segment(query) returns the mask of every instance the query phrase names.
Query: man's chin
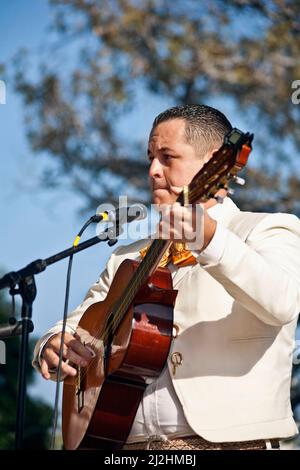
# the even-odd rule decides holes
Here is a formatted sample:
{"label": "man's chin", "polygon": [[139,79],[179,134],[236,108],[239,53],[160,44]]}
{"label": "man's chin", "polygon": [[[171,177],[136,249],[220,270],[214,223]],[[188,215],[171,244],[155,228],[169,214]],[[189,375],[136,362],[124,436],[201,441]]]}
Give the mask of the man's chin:
{"label": "man's chin", "polygon": [[156,205],[165,204],[171,204],[175,202],[177,198],[174,194],[170,194],[168,191],[160,189],[161,190],[157,190],[153,191],[152,198],[152,203]]}

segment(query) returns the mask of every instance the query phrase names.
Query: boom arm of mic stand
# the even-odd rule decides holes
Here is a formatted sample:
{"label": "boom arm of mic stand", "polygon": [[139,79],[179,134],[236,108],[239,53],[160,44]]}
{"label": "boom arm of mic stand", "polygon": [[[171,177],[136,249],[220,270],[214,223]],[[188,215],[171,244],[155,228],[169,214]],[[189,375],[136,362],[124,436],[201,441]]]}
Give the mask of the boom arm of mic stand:
{"label": "boom arm of mic stand", "polygon": [[[71,255],[81,251],[100,242],[109,240],[109,233],[106,238],[102,239],[97,236],[87,240],[79,244],[75,248],[74,246],[49,257],[45,259],[38,259],[32,262],[23,268],[17,271],[12,271],[4,275],[0,280],[0,289],[6,288],[13,287],[26,277],[34,275],[44,271],[48,266],[57,262]],[[117,242],[117,239],[111,240],[111,238],[108,242],[110,246]]]}

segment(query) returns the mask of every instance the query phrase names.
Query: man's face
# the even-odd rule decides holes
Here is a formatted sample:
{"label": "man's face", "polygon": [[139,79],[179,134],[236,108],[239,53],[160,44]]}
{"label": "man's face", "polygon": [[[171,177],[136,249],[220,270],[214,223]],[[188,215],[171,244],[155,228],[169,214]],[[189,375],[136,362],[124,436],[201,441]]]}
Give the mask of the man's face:
{"label": "man's face", "polygon": [[149,141],[148,148],[148,156],[150,161],[149,176],[153,202],[156,204],[169,204],[175,202],[179,193],[174,192],[176,187],[181,187],[189,184],[194,176],[196,175],[203,165],[205,160],[196,156],[196,152],[194,147],[186,142],[185,133],[185,121],[182,119],[173,119],[161,123],[154,129]]}

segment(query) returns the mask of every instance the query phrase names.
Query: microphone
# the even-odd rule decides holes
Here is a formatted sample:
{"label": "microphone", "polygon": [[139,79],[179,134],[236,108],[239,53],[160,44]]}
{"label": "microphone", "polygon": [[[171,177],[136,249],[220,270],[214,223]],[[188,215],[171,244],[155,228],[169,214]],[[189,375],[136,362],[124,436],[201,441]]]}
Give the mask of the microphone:
{"label": "microphone", "polygon": [[142,204],[137,204],[128,207],[126,206],[119,207],[116,211],[105,211],[101,213],[96,214],[89,219],[83,226],[77,235],[73,243],[73,247],[77,247],[81,237],[86,228],[92,223],[107,222],[113,222],[115,227],[118,227],[118,230],[123,230],[119,228],[124,224],[129,223],[135,220],[141,220],[147,217],[147,208]]}
{"label": "microphone", "polygon": [[100,221],[108,222],[112,222],[116,224],[122,224],[129,223],[135,220],[141,220],[147,218],[147,208],[142,204],[137,204],[130,206],[126,206],[120,207],[116,210],[109,211],[105,211],[92,217],[94,222],[102,222]]}

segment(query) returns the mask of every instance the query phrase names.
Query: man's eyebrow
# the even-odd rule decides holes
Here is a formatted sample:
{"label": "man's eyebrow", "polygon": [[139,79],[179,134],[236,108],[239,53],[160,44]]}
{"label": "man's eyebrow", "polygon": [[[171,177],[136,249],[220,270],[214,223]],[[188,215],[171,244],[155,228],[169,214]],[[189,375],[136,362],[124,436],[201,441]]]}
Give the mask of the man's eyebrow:
{"label": "man's eyebrow", "polygon": [[[158,150],[161,152],[168,151],[174,152],[174,150],[166,146],[167,147],[162,147]],[[147,154],[148,156],[153,153],[151,151],[148,147]]]}

